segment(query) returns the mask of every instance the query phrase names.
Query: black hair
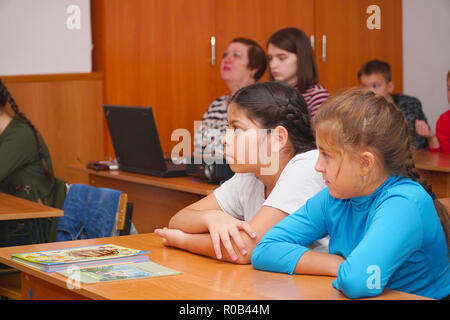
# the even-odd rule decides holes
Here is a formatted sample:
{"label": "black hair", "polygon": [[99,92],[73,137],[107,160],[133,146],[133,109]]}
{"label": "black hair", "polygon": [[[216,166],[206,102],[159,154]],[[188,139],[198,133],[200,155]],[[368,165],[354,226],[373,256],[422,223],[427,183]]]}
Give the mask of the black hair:
{"label": "black hair", "polygon": [[391,81],[391,68],[389,63],[383,61],[377,60],[372,60],[367,62],[362,66],[358,72],[358,80],[363,75],[369,76],[373,74],[381,74],[388,83]]}
{"label": "black hair", "polygon": [[50,182],[54,179],[54,175],[49,169],[44,157],[44,151],[43,142],[40,134],[35,127],[31,121],[26,117],[24,113],[20,112],[19,108],[17,104],[10,93],[7,88],[4,84],[0,78],[0,110],[4,110],[6,107],[6,105],[8,102],[17,117],[18,117],[30,126],[35,136],[38,148],[38,152],[40,160],[42,167],[43,173],[47,181]]}
{"label": "black hair", "polygon": [[248,118],[259,123],[263,128],[272,129],[279,125],[284,127],[288,131],[289,139],[294,149],[295,154],[301,153],[312,150],[316,148],[315,139],[312,129],[310,118],[305,100],[296,89],[285,83],[280,81],[270,81],[272,82],[256,83],[240,89],[229,99],[228,104],[232,103],[244,110]]}

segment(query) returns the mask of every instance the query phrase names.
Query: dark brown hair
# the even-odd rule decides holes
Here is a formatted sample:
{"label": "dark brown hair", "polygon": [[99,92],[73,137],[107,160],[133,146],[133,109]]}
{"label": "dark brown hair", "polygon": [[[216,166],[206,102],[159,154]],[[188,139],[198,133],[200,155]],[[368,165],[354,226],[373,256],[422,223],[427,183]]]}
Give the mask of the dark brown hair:
{"label": "dark brown hair", "polygon": [[254,75],[254,79],[257,81],[262,77],[266,69],[267,63],[264,50],[257,42],[251,39],[245,38],[234,38],[230,43],[240,43],[244,44],[248,46],[248,58],[249,62],[248,65],[248,69],[252,70],[257,69],[256,73]]}
{"label": "dark brown hair", "polygon": [[[313,49],[307,36],[303,31],[297,28],[284,28],[271,35],[267,42],[267,45],[272,44],[279,48],[287,51],[296,54],[297,58],[297,88],[300,93],[304,93],[307,88],[318,83],[319,75]],[[271,73],[269,78],[273,80]]]}
{"label": "dark brown hair", "polygon": [[311,150],[316,149],[315,140],[306,103],[303,97],[299,94],[297,90],[283,82],[274,81],[272,82],[256,83],[240,89],[229,99],[228,104],[234,103],[239,108],[243,109],[250,120],[257,122],[265,129],[272,129],[279,125],[283,126],[288,132],[289,139],[294,149],[295,154],[305,152]]}
{"label": "dark brown hair", "polygon": [[448,211],[442,203],[437,200],[432,188],[419,174],[415,167],[412,150],[412,144],[408,125],[403,112],[392,103],[388,102],[384,97],[377,96],[372,92],[359,89],[352,89],[333,96],[323,104],[313,119],[315,131],[326,132],[328,137],[332,137],[334,141],[330,141],[331,144],[340,146],[345,150],[353,151],[363,147],[369,147],[373,149],[386,171],[391,174],[405,176],[419,183],[428,193],[432,198],[447,240],[447,246],[449,246],[450,222]]}
{"label": "dark brown hair", "polygon": [[372,60],[367,62],[362,66],[358,72],[358,78],[359,80],[362,75],[369,76],[373,74],[380,74],[383,76],[387,83],[388,83],[392,80],[391,77],[391,68],[389,63],[383,61],[377,60]]}
{"label": "dark brown hair", "polygon": [[54,179],[54,175],[49,169],[46,162],[44,157],[44,153],[43,142],[40,134],[30,120],[20,111],[18,106],[10,93],[6,87],[0,79],[0,110],[4,110],[8,102],[14,113],[18,117],[30,126],[35,136],[38,148],[38,152],[40,160],[42,167],[43,173],[47,181],[50,182]]}

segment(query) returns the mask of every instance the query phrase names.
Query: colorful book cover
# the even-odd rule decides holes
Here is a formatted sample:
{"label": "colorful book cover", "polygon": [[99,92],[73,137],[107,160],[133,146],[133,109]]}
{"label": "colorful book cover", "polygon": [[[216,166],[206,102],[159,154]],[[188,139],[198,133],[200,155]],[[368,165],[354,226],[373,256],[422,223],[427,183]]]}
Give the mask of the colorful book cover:
{"label": "colorful book cover", "polygon": [[123,264],[83,268],[71,268],[58,272],[58,273],[71,278],[72,281],[77,280],[83,283],[94,283],[114,281],[122,280],[143,278],[164,276],[181,274],[181,272],[162,266],[153,262],[147,261],[149,262]]}
{"label": "colorful book cover", "polygon": [[48,266],[62,264],[74,264],[83,262],[104,260],[109,259],[115,259],[134,256],[148,253],[148,251],[143,251],[119,246],[111,244],[107,244],[103,245],[99,245],[67,249],[25,253],[12,255],[12,259],[17,260],[23,260],[37,265]]}

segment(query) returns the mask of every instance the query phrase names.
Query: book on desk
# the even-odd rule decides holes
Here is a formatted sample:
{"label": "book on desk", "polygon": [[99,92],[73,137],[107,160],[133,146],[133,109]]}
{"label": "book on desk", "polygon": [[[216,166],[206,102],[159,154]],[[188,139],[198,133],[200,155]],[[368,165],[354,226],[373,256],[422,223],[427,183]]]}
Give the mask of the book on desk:
{"label": "book on desk", "polygon": [[59,250],[54,250],[16,254],[11,255],[12,260],[34,267],[46,272],[52,272],[64,270],[71,266],[82,267],[117,264],[122,263],[132,263],[149,261],[149,257],[145,254],[150,252],[140,250],[132,249],[110,244],[74,248]]}
{"label": "book on desk", "polygon": [[111,244],[100,245],[58,250],[54,250],[16,254],[11,255],[13,260],[49,273],[55,272],[67,277],[87,284],[92,283],[153,277],[173,275],[180,274],[181,272],[165,267],[150,261],[147,255],[148,251],[138,250],[119,246]]}
{"label": "book on desk", "polygon": [[174,270],[150,261],[145,262],[135,263],[127,263],[81,268],[71,268],[56,272],[73,280],[77,280],[85,284],[104,282],[123,280],[148,278],[181,274],[181,272]]}

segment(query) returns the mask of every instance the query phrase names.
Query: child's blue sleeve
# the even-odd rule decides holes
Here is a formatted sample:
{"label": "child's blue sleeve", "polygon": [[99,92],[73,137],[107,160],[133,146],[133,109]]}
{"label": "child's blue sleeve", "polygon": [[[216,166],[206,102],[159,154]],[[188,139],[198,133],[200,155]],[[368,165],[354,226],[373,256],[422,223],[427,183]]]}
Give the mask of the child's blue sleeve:
{"label": "child's blue sleeve", "polygon": [[414,251],[420,248],[422,240],[422,224],[418,205],[411,200],[400,196],[393,196],[383,201],[377,209],[364,237],[347,258],[339,267],[337,279],[333,282],[333,286],[344,293],[348,298],[359,298],[379,295],[384,289],[393,273],[409,258]]}
{"label": "child's blue sleeve", "polygon": [[327,230],[323,210],[324,201],[328,195],[327,189],[324,189],[306,202],[306,204],[296,211],[282,220],[268,231],[261,240],[253,251],[251,259],[253,267],[257,269],[276,272],[293,274],[296,266],[302,255],[308,250],[307,246],[311,245],[314,241],[322,238],[327,235]]}

